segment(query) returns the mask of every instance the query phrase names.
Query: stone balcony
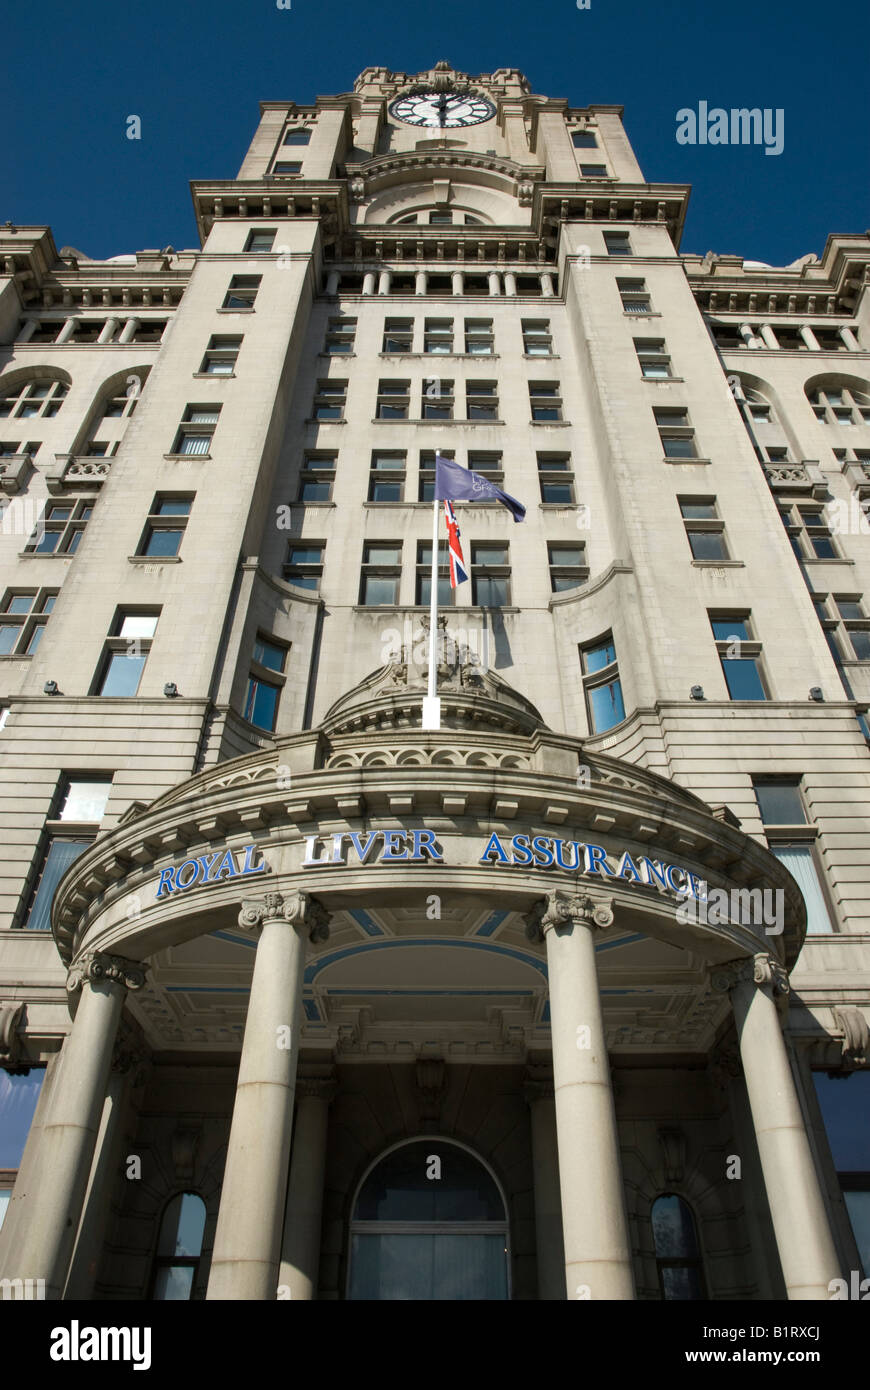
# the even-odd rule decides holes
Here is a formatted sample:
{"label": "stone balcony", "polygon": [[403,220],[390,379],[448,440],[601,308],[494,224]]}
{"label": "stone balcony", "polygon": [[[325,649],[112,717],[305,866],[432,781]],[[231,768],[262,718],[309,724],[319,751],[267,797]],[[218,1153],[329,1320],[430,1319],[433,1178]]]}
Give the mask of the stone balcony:
{"label": "stone balcony", "polygon": [[795,461],[785,460],[774,462],[764,462],[762,466],[769,485],[774,494],[802,492],[821,500],[828,495],[828,486],[818,460],[809,460]]}
{"label": "stone balcony", "polygon": [[92,457],[67,454],[55,454],[53,465],[46,469],[45,476],[49,493],[58,494],[69,488],[83,489],[97,489],[101,487],[110,469],[112,462],[111,457]]}
{"label": "stone balcony", "polygon": [[0,492],[7,494],[16,494],[23,490],[25,482],[32,466],[32,458],[29,452],[0,456]]}

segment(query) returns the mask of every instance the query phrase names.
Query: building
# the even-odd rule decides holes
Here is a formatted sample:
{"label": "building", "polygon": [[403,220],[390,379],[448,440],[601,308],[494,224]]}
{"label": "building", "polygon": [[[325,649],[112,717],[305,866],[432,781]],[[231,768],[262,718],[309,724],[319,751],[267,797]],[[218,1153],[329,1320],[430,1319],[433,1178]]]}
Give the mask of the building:
{"label": "building", "polygon": [[[870,1270],[870,870],[870,521],[870,235],[840,235],[788,267],[679,251],[688,188],[645,182],[615,106],[580,107],[533,93],[519,70],[470,77],[442,62],[421,75],[367,68],[349,92],[307,105],[268,101],[237,179],[192,184],[202,249],[142,251],[100,262],[55,245],[48,227],[0,228],[3,852],[0,1008],[4,1293],[69,1298],[828,1299]],[[453,592],[440,569],[439,730],[423,729],[435,449],[499,484],[528,507],[522,525],[496,504],[456,504],[470,581]]]}

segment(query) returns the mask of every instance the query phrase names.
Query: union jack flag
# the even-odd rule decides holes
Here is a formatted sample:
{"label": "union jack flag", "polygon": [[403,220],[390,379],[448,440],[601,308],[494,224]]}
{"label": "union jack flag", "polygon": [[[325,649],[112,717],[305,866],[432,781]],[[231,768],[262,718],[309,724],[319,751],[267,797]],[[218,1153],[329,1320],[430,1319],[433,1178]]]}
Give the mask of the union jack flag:
{"label": "union jack flag", "polygon": [[460,584],[468,580],[468,574],[465,568],[460,541],[460,534],[453,506],[451,501],[445,499],[444,506],[448,537],[449,572],[451,588],[455,589]]}

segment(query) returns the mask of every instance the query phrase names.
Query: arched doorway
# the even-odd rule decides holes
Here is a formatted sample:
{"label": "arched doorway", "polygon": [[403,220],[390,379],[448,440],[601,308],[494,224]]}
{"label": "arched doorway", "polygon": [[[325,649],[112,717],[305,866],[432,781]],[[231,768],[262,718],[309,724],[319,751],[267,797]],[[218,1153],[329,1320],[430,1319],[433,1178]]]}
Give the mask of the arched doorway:
{"label": "arched doorway", "polygon": [[492,1173],[477,1156],[460,1144],[434,1136],[405,1142],[382,1154],[362,1180],[352,1210],[347,1298],[357,1300],[506,1300],[510,1295],[508,1222],[503,1194]]}

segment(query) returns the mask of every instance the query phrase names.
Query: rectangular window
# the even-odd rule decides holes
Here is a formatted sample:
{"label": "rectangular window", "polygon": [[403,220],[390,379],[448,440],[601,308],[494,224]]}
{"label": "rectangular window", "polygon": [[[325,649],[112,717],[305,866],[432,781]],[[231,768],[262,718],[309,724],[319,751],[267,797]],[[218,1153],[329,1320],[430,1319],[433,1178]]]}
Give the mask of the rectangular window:
{"label": "rectangular window", "polygon": [[376,419],[408,419],[410,408],[410,380],[380,380],[378,386],[378,392],[376,404]]}
{"label": "rectangular window", "polygon": [[212,335],[209,340],[209,344],[200,367],[200,373],[219,376],[233,376],[236,362],[242,342],[242,336]]}
{"label": "rectangular window", "polygon": [[572,505],[574,501],[574,477],[571,465],[571,455],[540,452],[536,455],[542,503]]}
{"label": "rectangular window", "polygon": [[[591,164],[581,163],[580,168],[581,176],[592,178],[603,178],[607,176],[606,166],[602,164]],[[618,253],[622,255],[628,253]]]}
{"label": "rectangular window", "polygon": [[412,350],[413,328],[413,320],[409,318],[387,318],[385,321],[382,352],[389,354],[409,354]]}
{"label": "rectangular window", "polygon": [[629,235],[627,232],[612,231],[604,233],[605,247],[608,255],[615,256],[627,256],[632,254]]}
{"label": "rectangular window", "polygon": [[769,848],[792,874],[801,890],[807,908],[807,928],[809,934],[831,934],[832,922],[814,850],[815,830],[809,820],[801,792],[800,778],[753,778],[753,786]]}
{"label": "rectangular window", "polygon": [[194,499],[190,495],[158,494],[154,500],[138,550],[136,554],[163,558],[177,556]]}
{"label": "rectangular window", "polygon": [[718,516],[715,497],[709,498],[678,498],[680,508],[693,558],[700,561],[723,561],[729,558],[724,535],[724,524]]}
{"label": "rectangular window", "polygon": [[274,164],[272,172],[275,174],[287,176],[300,175],[302,171],[302,163],[299,161],[278,161]]}
{"label": "rectangular window", "polygon": [[[418,487],[418,500],[422,502],[430,502],[434,499],[435,455],[435,450],[420,451],[419,460]],[[453,460],[455,456],[455,451],[451,449],[440,449],[441,456]]]}
{"label": "rectangular window", "polygon": [[658,427],[665,459],[693,459],[697,457],[693,430],[689,423],[688,412],[680,408],[654,408],[653,413]]}
{"label": "rectangular window", "polygon": [[225,296],[222,307],[226,309],[239,310],[249,310],[253,308],[262,277],[258,275],[234,275],[231,279],[229,288]]}
{"label": "rectangular window", "polygon": [[453,418],[454,401],[453,396],[454,381],[441,378],[429,378],[424,381],[422,389],[421,404],[421,419],[446,420]]}
{"label": "rectangular window", "polygon": [[208,455],[221,408],[219,405],[188,405],[185,409],[171,453],[177,455],[194,456],[204,456]]}
{"label": "rectangular window", "polygon": [[[432,547],[431,542],[417,542],[417,551],[415,601],[418,606],[429,606],[431,595],[431,575]],[[438,550],[438,607],[453,606],[454,591],[451,587],[449,577],[447,540],[439,541]]]}
{"label": "rectangular window", "polygon": [[357,321],[356,317],[330,317],[323,350],[326,355],[347,355],[353,353]]}
{"label": "rectangular window", "polygon": [[572,141],[574,148],[597,148],[597,143],[595,135],[591,130],[574,130],[572,133]]}
{"label": "rectangular window", "polygon": [[846,658],[862,661],[870,661],[870,619],[864,609],[861,597],[850,597],[834,595],[834,599],[845,636],[844,648],[849,654]]}
{"label": "rectangular window", "polygon": [[100,696],[129,698],[136,695],[159,618],[159,611],[129,611],[121,609],[116,615],[106,646],[93,693]]}
{"label": "rectangular window", "polygon": [[813,1079],[835,1168],[865,1277],[870,1277],[870,1073],[858,1071],[831,1074],[821,1071],[813,1071]]}
{"label": "rectangular window", "polygon": [[616,282],[621,298],[624,312],[635,314],[651,314],[651,300],[647,289],[645,280],[641,278],[618,278]]}
{"label": "rectangular window", "polygon": [[347,387],[347,380],[338,380],[326,379],[318,381],[317,390],[312,407],[312,419],[319,421],[328,421],[342,419],[344,415]]}
{"label": "rectangular window", "polygon": [[40,523],[35,529],[24,548],[25,553],[44,555],[75,554],[86,525],[93,512],[93,503],[84,499],[71,500],[60,503],[47,502]]}
{"label": "rectangular window", "polygon": [[544,356],[548,357],[553,355],[553,345],[549,320],[533,320],[523,319],[521,323],[524,354],[528,356]]}
{"label": "rectangular window", "polygon": [[498,389],[496,381],[475,381],[471,380],[466,383],[466,415],[468,420],[497,420],[499,415]]}
{"label": "rectangular window", "polygon": [[271,638],[258,634],[254,644],[251,665],[242,716],[250,723],[263,730],[274,731],[279,699],[283,683],[283,674],[288,648]]}
{"label": "rectangular window", "polygon": [[590,731],[594,734],[602,733],[624,720],[625,709],[615,650],[611,634],[608,633],[589,644],[581,646],[580,653],[583,685]]}
{"label": "rectangular window", "polygon": [[509,550],[507,544],[488,543],[471,543],[471,554],[472,604],[485,607],[502,607],[511,604]]}
{"label": "rectangular window", "polygon": [[252,229],[248,234],[244,249],[245,253],[265,254],[271,252],[277,231],[273,229]]}
{"label": "rectangular window", "polygon": [[589,573],[586,563],[586,552],[584,543],[572,544],[548,543],[548,560],[552,592],[563,592],[577,588],[585,581]]}
{"label": "rectangular window", "polygon": [[665,343],[663,339],[638,339],[633,340],[641,368],[642,376],[647,379],[666,379],[672,376],[671,360],[667,352]]}
{"label": "rectangular window", "polygon": [[46,589],[6,591],[0,610],[0,656],[11,655],[33,655],[41,640],[58,591]]}
{"label": "rectangular window", "polygon": [[839,559],[837,550],[828,525],[823,507],[798,504],[797,511],[805,536],[809,558],[826,559]]}
{"label": "rectangular window", "polygon": [[398,604],[401,569],[402,542],[366,542],[363,548],[363,563],[361,581],[360,604],[367,606],[382,606]]}
{"label": "rectangular window", "polygon": [[325,542],[289,542],[287,558],[283,568],[283,576],[287,582],[297,587],[312,591],[319,590],[323,567],[323,555],[325,548]]}
{"label": "rectangular window", "polygon": [[489,319],[466,319],[464,324],[465,354],[478,356],[485,355],[491,356],[494,352],[494,344],[493,321]]}
{"label": "rectangular window", "polygon": [[368,500],[374,502],[399,502],[403,501],[406,466],[406,454],[402,452],[373,452],[371,460]]}
{"label": "rectangular window", "polygon": [[721,615],[709,613],[711,624],[730,699],[744,701],[766,701],[768,697],[761,669],[761,644],[754,639],[749,614]]}
{"label": "rectangular window", "polygon": [[301,472],[298,500],[305,503],[331,502],[337,461],[337,452],[317,453],[312,452],[305,455]]}
{"label": "rectangular window", "polygon": [[299,128],[285,132],[283,143],[286,146],[307,146],[311,138],[311,128]]}
{"label": "rectangular window", "polygon": [[424,324],[424,354],[449,355],[453,353],[453,319],[444,319],[426,318]]}
{"label": "rectangular window", "polygon": [[2,1227],[34,1116],[45,1074],[45,1067],[27,1067],[17,1071],[0,1069],[0,1227]]}
{"label": "rectangular window", "polygon": [[558,421],[562,420],[562,405],[560,387],[558,382],[530,381],[529,388],[531,415],[533,422],[547,422]]}

